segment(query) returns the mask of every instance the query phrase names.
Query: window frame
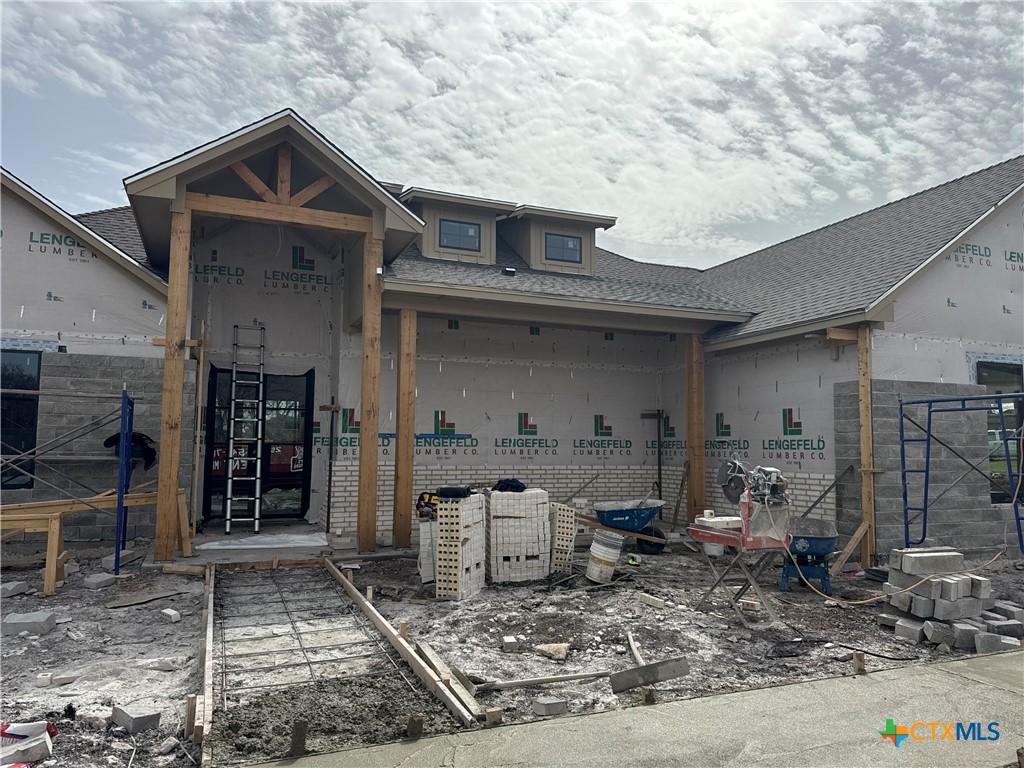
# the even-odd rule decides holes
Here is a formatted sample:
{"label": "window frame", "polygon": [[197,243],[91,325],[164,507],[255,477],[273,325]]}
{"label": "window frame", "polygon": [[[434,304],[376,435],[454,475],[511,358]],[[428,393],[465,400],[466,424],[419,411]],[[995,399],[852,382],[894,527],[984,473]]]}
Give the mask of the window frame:
{"label": "window frame", "polygon": [[[1022,390],[1024,390],[1024,363],[1003,360],[979,359],[974,362],[974,373],[976,382],[986,387],[993,386],[982,382],[982,368],[988,366],[992,369],[1010,373],[1007,369],[1015,368]],[[989,411],[986,427],[989,433],[996,432],[997,445],[994,449],[989,440],[988,469],[994,478],[1001,474],[997,471],[1001,464],[1005,464],[1005,457],[1001,452],[995,453],[1001,444],[997,418]],[[1016,400],[1013,417],[1006,422],[1007,429],[1020,429],[1024,422],[1024,401]],[[994,484],[990,490],[990,501],[994,504],[1010,503],[1010,496]],[[1020,470],[1023,456],[1018,455],[1019,449],[1015,443],[1011,442],[1010,461],[1016,464],[1015,472]],[[993,394],[1009,394],[995,392]]]}
{"label": "window frame", "polygon": [[[438,217],[438,246],[439,250],[455,250],[474,253],[482,253],[482,226],[479,222],[465,221],[442,217]],[[448,245],[443,242],[444,233],[443,232],[445,224],[469,227],[475,227],[476,231],[476,248],[457,245]]]}
{"label": "window frame", "polygon": [[[583,265],[583,238],[578,235],[569,235],[556,232],[544,231],[544,260],[559,264]],[[551,245],[549,241],[550,238],[559,238],[564,241],[571,240],[577,242],[576,259],[551,257]],[[563,245],[561,250],[565,250]]]}
{"label": "window frame", "polygon": [[[5,394],[2,398],[4,405],[19,403],[29,404],[34,410],[33,417],[34,426],[31,445],[14,449],[19,453],[29,450],[34,450],[38,444],[39,412],[39,395],[17,394]],[[5,473],[0,473],[0,490],[10,491],[25,490],[30,490],[34,488],[34,478],[11,470],[4,482]],[[35,360],[35,385],[28,390],[38,392],[41,385],[42,352],[37,350],[5,349],[0,349],[0,357],[5,353],[33,356]],[[19,466],[31,473],[35,474],[35,466],[34,459],[26,459],[19,462]],[[18,454],[6,452],[4,448],[0,445],[0,455],[11,456]],[[22,480],[17,484],[11,480]]]}

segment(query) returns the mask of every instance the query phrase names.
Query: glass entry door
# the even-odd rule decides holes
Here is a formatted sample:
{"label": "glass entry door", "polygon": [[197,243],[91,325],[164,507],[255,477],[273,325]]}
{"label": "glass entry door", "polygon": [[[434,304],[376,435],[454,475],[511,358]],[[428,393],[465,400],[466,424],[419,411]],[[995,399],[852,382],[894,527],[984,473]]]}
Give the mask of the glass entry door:
{"label": "glass entry door", "polygon": [[[307,458],[311,457],[314,385],[314,373],[312,369],[301,375],[285,375],[265,374],[265,403],[263,419],[262,484],[262,520],[303,518],[309,509],[310,499],[311,465]],[[231,389],[231,370],[211,366],[206,411],[206,444],[204,498],[204,519],[223,518],[225,513],[228,439]],[[252,443],[235,445],[235,478],[255,473],[255,462],[240,460],[256,447]],[[236,425],[236,436],[244,436],[242,429],[249,429],[255,434],[256,423],[250,423]],[[244,523],[239,523],[240,530],[245,531]]]}

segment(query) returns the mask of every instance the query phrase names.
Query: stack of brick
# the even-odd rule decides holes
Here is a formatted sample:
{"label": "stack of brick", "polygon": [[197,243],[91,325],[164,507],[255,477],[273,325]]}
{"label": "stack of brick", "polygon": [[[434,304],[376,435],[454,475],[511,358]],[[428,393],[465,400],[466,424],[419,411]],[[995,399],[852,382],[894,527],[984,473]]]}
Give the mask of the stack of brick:
{"label": "stack of brick", "polygon": [[436,520],[420,519],[417,524],[419,529],[418,536],[419,548],[418,569],[421,579],[421,583],[425,584],[436,581],[436,552],[438,532],[438,524]]}
{"label": "stack of brick", "polygon": [[481,494],[473,494],[463,499],[441,499],[437,508],[437,521],[435,579],[435,594],[436,598],[464,599],[478,594],[485,586],[485,557],[486,545],[485,522],[485,497]]}
{"label": "stack of brick", "polygon": [[551,573],[571,573],[576,534],[576,519],[575,508],[571,506],[552,502],[550,506],[551,556]]}
{"label": "stack of brick", "polygon": [[548,492],[541,489],[529,489],[521,493],[509,492],[493,492],[489,495],[487,516],[488,526],[487,545],[488,577],[492,583],[508,583],[530,581],[546,578],[550,574],[551,554],[551,530]]}
{"label": "stack of brick", "polygon": [[891,609],[880,616],[880,623],[894,628],[896,635],[915,643],[925,640],[941,646],[981,652],[1019,648],[1024,634],[1024,609],[993,597],[990,579],[964,572],[963,554],[950,547],[923,548],[891,550],[889,562],[889,580],[882,586]]}

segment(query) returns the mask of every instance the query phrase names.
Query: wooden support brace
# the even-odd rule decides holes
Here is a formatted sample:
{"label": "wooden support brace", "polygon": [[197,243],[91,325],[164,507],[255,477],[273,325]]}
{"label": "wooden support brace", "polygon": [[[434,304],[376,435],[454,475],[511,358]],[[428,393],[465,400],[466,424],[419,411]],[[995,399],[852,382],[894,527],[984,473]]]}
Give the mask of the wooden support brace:
{"label": "wooden support brace", "polygon": [[830,569],[830,573],[833,577],[838,576],[844,566],[861,541],[868,529],[868,522],[862,521],[848,542],[833,563]]}
{"label": "wooden support brace", "polygon": [[291,197],[289,204],[296,207],[300,207],[311,201],[328,189],[336,184],[335,179],[328,175],[324,175],[319,179],[311,183]]}
{"label": "wooden support brace", "polygon": [[415,437],[416,367],[417,317],[415,310],[403,309],[399,312],[398,356],[394,485],[393,510],[393,547],[406,548],[411,545],[411,535],[413,500],[413,480]]}
{"label": "wooden support brace", "polygon": [[261,198],[264,202],[275,203],[279,202],[277,195],[243,162],[239,161],[231,165],[232,170],[245,182],[247,186]]}

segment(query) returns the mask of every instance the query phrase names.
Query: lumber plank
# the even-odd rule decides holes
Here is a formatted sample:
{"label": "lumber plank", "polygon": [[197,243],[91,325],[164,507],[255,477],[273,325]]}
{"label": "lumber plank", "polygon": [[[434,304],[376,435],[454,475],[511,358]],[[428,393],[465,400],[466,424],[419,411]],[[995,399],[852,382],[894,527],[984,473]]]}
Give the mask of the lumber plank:
{"label": "lumber plank", "polygon": [[276,190],[277,202],[284,204],[289,204],[291,195],[291,177],[292,167],[291,146],[285,142],[278,146],[277,161]]}
{"label": "lumber plank", "polygon": [[415,437],[416,369],[417,317],[415,310],[401,309],[399,314],[396,428],[393,510],[393,545],[397,548],[408,548],[411,543],[413,480]]}
{"label": "lumber plank", "polygon": [[189,254],[191,238],[191,212],[187,209],[183,212],[172,211],[166,319],[166,344],[164,348],[164,362],[161,409],[160,458],[158,469],[158,496],[154,556],[154,560],[172,560],[174,555],[181,446],[181,430],[185,365],[185,346],[188,317],[189,270]]}
{"label": "lumber plank", "polygon": [[49,520],[47,544],[46,564],[44,570],[44,587],[43,592],[44,596],[50,596],[56,593],[57,571],[57,561],[60,554],[60,533],[63,519],[58,515],[54,515]]}
{"label": "lumber plank", "polygon": [[859,329],[831,327],[826,329],[826,339],[830,341],[853,342],[858,342],[859,338]]}
{"label": "lumber plank", "polygon": [[357,510],[357,540],[359,552],[371,552],[376,550],[376,535],[378,468],[378,452],[381,334],[381,285],[377,270],[383,263],[383,241],[366,235],[364,239],[362,279],[362,329],[361,415]]}
{"label": "lumber plank", "polygon": [[261,198],[264,202],[273,203],[279,202],[277,195],[268,187],[258,175],[254,173],[244,161],[239,161],[231,165],[232,170],[245,182],[247,186]]}
{"label": "lumber plank", "polygon": [[188,565],[173,563],[169,563],[162,566],[162,573],[169,575],[178,575],[203,577],[206,573],[206,566],[202,565]]}
{"label": "lumber plank", "polygon": [[705,491],[704,422],[704,404],[705,366],[703,340],[699,334],[690,334],[688,343],[686,396],[687,400],[687,428],[686,433],[687,475],[687,506],[688,520],[691,522],[702,513],[706,504]]}
{"label": "lumber plank", "polygon": [[859,326],[857,338],[858,360],[858,389],[861,501],[862,521],[868,525],[861,541],[861,562],[864,567],[874,566],[875,552],[875,512],[873,463],[873,412],[872,407],[870,355],[871,351],[871,326],[866,323]]}
{"label": "lumber plank", "polygon": [[189,523],[186,496],[184,489],[179,489],[178,494],[178,538],[180,551],[184,557],[190,557],[193,555],[190,525]]}
{"label": "lumber plank", "polygon": [[609,670],[578,673],[504,681],[491,681],[475,685],[476,691],[502,690],[533,687],[548,684],[577,680],[593,679],[608,677],[612,674]]}
{"label": "lumber plank", "polygon": [[420,657],[409,643],[399,636],[394,628],[363,596],[329,559],[324,558],[322,562],[324,567],[343,588],[350,598],[406,662],[431,693],[441,700],[449,710],[465,725],[471,725],[477,721],[450,690],[443,684],[438,676]]}
{"label": "lumber plank", "polygon": [[833,577],[838,576],[844,566],[868,530],[868,525],[867,521],[862,521],[843,549],[834,561],[830,569],[830,573]]}
{"label": "lumber plank", "polygon": [[213,686],[214,613],[214,605],[216,564],[208,564],[207,569],[206,590],[205,631],[204,646],[202,728],[200,738],[203,748],[202,761],[203,765],[209,765],[212,754],[212,742],[204,737],[211,732],[214,705]]}
{"label": "lumber plank", "polygon": [[613,673],[609,677],[609,682],[614,693],[618,693],[627,690],[677,678],[688,674],[689,668],[687,660],[683,657],[676,657]]}
{"label": "lumber plank", "polygon": [[626,537],[662,544],[667,544],[667,540],[665,539],[635,532],[609,527],[604,525],[594,518],[585,515],[577,514],[575,519],[579,522],[591,528],[603,530],[619,534]]}
{"label": "lumber plank", "polygon": [[291,196],[290,205],[300,207],[311,201],[331,187],[336,184],[335,179],[329,175],[325,175],[311,183],[295,194]]}
{"label": "lumber plank", "polygon": [[473,716],[478,720],[483,720],[487,714],[485,708],[478,703],[472,693],[466,688],[429,644],[421,642],[417,644],[416,649],[421,656]]}
{"label": "lumber plank", "polygon": [[285,559],[279,558],[269,560],[232,563],[226,563],[219,566],[221,570],[240,571],[248,571],[273,570],[277,567],[298,568],[305,567],[319,567],[322,563],[322,558]]}
{"label": "lumber plank", "polygon": [[[67,514],[95,509],[111,509],[116,507],[117,500],[115,495],[102,494],[81,499],[65,499],[11,504],[0,506],[0,523],[31,519],[52,514]],[[124,500],[125,506],[140,506],[158,503],[158,492],[125,494]]]}

